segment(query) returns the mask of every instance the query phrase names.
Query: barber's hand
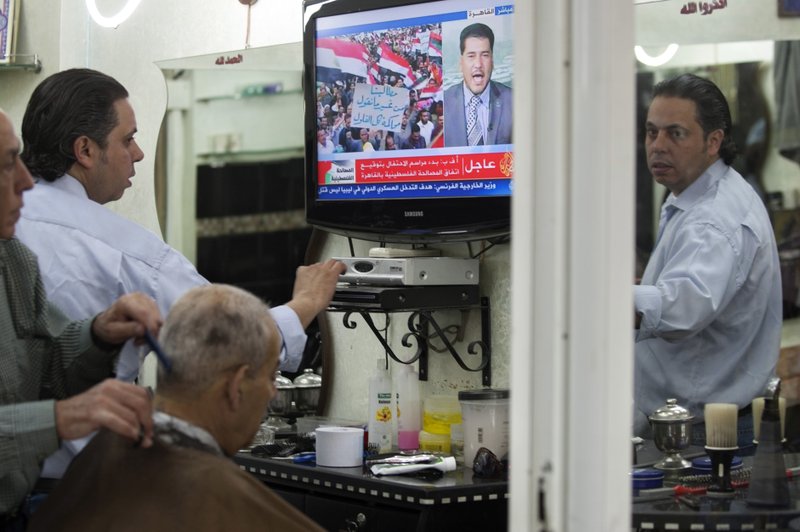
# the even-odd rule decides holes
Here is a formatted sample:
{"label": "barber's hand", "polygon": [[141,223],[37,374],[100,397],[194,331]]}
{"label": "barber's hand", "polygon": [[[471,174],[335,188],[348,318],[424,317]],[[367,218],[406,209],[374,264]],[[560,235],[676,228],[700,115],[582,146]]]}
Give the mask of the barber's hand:
{"label": "barber's hand", "polygon": [[153,430],[152,415],[152,402],[148,390],[139,386],[114,379],[107,379],[84,392],[65,400],[57,401],[55,407],[56,428],[59,437],[63,439],[74,439],[83,437],[102,427],[106,428],[134,441],[139,441],[144,448],[152,445]]}
{"label": "barber's hand", "polygon": [[330,258],[327,262],[298,267],[294,286],[292,299],[287,304],[297,315],[304,328],[308,327],[318,313],[325,309],[333,298],[339,275],[346,272],[346,267],[344,263]]}
{"label": "barber's hand", "polygon": [[135,338],[137,344],[141,344],[146,328],[156,337],[163,321],[156,303],[151,297],[141,293],[132,293],[121,296],[110,307],[95,318],[92,324],[92,332],[95,337],[102,342],[113,345],[121,344],[131,338]]}

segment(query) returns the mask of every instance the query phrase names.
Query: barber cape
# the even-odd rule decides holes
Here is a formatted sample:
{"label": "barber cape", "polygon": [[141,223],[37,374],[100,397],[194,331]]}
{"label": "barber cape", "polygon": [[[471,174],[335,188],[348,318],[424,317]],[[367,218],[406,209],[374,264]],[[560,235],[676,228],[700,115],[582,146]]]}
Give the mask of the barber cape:
{"label": "barber cape", "polygon": [[182,420],[156,412],[154,445],[147,449],[136,446],[132,441],[103,429],[76,458],[57,487],[35,513],[28,529],[32,532],[57,530],[67,532],[145,531],[150,532],[199,531],[313,531],[322,530],[319,526],[224,455],[213,437],[205,431]]}

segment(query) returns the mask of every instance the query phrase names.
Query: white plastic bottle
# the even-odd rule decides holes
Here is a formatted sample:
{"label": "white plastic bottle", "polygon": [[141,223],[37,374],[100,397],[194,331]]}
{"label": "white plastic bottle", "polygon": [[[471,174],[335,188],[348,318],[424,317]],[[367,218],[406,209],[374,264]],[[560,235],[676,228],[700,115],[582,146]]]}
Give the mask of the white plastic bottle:
{"label": "white plastic bottle", "polygon": [[419,449],[419,433],[421,426],[421,408],[418,375],[410,365],[402,365],[397,368],[393,376],[397,405],[397,441],[399,450],[414,450]]}
{"label": "white plastic bottle", "polygon": [[385,360],[381,357],[377,362],[376,371],[370,379],[369,384],[368,440],[370,449],[382,453],[391,451],[393,440],[392,435],[393,431],[392,426],[395,410],[395,403],[392,391],[392,383],[385,368]]}

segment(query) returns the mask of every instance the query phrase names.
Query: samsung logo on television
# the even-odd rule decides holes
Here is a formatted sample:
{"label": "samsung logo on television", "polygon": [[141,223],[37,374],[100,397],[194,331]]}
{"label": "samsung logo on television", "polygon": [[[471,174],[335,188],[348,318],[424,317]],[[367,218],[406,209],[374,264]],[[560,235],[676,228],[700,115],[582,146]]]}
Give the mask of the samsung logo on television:
{"label": "samsung logo on television", "polygon": [[419,210],[417,211],[404,211],[404,216],[407,217],[424,217],[424,211]]}

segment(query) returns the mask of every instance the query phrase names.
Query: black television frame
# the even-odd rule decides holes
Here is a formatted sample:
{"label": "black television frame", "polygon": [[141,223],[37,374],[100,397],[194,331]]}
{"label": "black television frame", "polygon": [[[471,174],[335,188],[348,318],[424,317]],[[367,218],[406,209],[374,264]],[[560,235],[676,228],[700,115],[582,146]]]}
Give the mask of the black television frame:
{"label": "black television frame", "polygon": [[[309,224],[326,231],[348,237],[383,243],[417,244],[487,240],[510,235],[511,222],[511,196],[489,196],[465,198],[442,197],[438,198],[341,200],[318,200],[316,121],[316,18],[418,4],[436,3],[444,0],[304,0],[303,58],[304,62],[303,80],[304,94],[306,220]],[[305,12],[313,6],[317,6],[308,17]]]}

